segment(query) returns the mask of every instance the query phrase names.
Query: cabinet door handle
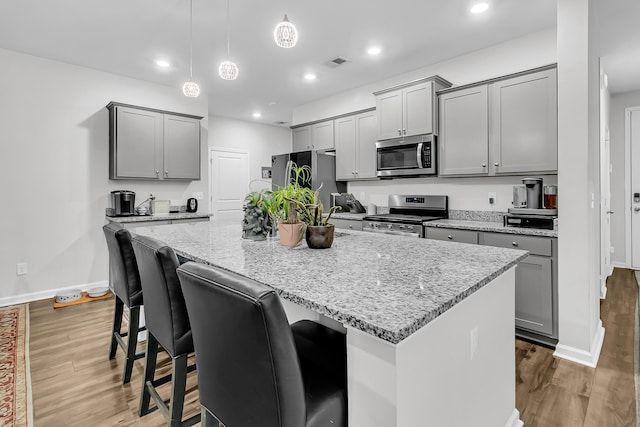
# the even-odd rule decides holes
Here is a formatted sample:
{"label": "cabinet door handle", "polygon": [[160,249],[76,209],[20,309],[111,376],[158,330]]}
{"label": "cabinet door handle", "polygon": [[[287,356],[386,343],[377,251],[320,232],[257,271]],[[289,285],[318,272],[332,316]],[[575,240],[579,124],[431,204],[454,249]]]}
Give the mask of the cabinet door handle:
{"label": "cabinet door handle", "polygon": [[156,170],[155,174],[156,172],[156,176],[159,176],[159,170]]}
{"label": "cabinet door handle", "polygon": [[401,129],[398,129],[398,131],[397,129],[398,135],[402,135],[402,133]]}
{"label": "cabinet door handle", "polygon": [[605,213],[610,214],[614,214],[614,211],[609,210]]}
{"label": "cabinet door handle", "polygon": [[447,236],[449,240],[452,240],[453,239],[452,235],[449,235]]}
{"label": "cabinet door handle", "polygon": [[356,176],[358,173],[357,169],[355,172]]}
{"label": "cabinet door handle", "polygon": [[486,168],[487,164],[486,166],[486,163],[483,163],[482,166],[484,168]]}
{"label": "cabinet door handle", "polygon": [[499,165],[499,163],[494,163],[494,166],[498,167]]}
{"label": "cabinet door handle", "polygon": [[512,242],[512,246],[517,247],[519,246],[517,242]]}
{"label": "cabinet door handle", "polygon": [[347,226],[351,229],[353,228],[353,225],[351,225]]}
{"label": "cabinet door handle", "polygon": [[639,212],[640,211],[640,207],[636,207],[635,206],[634,211]]}
{"label": "cabinet door handle", "polygon": [[168,177],[168,171],[163,172],[165,173],[165,177]]}
{"label": "cabinet door handle", "polygon": [[403,129],[403,134],[406,135],[406,129]]}

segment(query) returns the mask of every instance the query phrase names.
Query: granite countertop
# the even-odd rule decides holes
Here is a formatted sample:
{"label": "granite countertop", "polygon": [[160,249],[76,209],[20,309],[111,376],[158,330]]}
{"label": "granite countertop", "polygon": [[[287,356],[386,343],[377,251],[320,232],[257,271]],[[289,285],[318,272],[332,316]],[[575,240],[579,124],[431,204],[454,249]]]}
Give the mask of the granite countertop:
{"label": "granite countertop", "polygon": [[107,215],[106,219],[112,222],[122,223],[120,224],[128,223],[145,222],[175,220],[208,218],[213,216],[213,214],[205,213],[199,213],[181,212],[179,213],[173,213],[154,215],[144,215],[122,216],[112,217]]}
{"label": "granite countertop", "polygon": [[338,231],[331,249],[311,250],[304,243],[297,248],[291,249],[281,246],[277,240],[256,241],[241,239],[241,225],[212,221],[206,222],[134,228],[134,233],[153,237],[169,244],[179,255],[192,260],[224,268],[273,287],[281,297],[338,321],[395,344],[401,341],[515,265],[527,255],[527,251],[482,246],[347,230]]}
{"label": "granite countertop", "polygon": [[444,220],[440,220],[425,222],[422,224],[426,227],[445,228],[478,231],[482,231],[521,235],[547,237],[553,237],[557,238],[557,230],[550,230],[519,227],[506,227],[500,222],[494,222],[467,220],[445,219]]}

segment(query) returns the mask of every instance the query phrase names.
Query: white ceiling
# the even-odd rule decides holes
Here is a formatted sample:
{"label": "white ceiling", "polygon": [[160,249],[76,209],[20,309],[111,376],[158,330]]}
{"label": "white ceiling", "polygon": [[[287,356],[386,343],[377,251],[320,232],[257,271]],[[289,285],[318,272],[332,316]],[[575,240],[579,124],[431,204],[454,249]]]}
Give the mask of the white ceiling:
{"label": "white ceiling", "polygon": [[[291,122],[291,108],[343,91],[422,67],[556,25],[556,0],[487,0],[493,7],[482,16],[468,13],[472,0],[325,0],[312,2],[303,0],[231,0],[231,57],[238,65],[241,73],[236,81],[224,81],[217,76],[217,65],[226,58],[226,0],[193,0],[194,80],[209,97],[210,114],[249,120],[253,111],[262,111],[262,122],[272,124],[277,121]],[[0,4],[0,47],[7,49],[180,88],[189,75],[189,0],[2,0]],[[601,4],[616,3],[615,7],[599,7],[606,27],[602,50],[609,54],[611,69],[607,68],[612,90],[617,86],[616,60],[626,49],[640,49],[640,44],[628,34],[621,38],[617,19],[623,18],[630,30],[636,31],[632,20],[639,15],[639,2],[632,0],[599,0]],[[278,48],[273,41],[273,29],[286,12],[298,29],[300,42],[292,49]],[[373,44],[381,46],[384,52],[376,58],[370,57],[364,51]],[[329,66],[328,61],[337,56],[346,57],[350,62],[338,67]],[[173,63],[169,69],[159,69],[153,62],[161,57]],[[317,72],[319,78],[313,82],[304,81],[302,75],[309,71]],[[628,58],[617,68],[628,68]]]}

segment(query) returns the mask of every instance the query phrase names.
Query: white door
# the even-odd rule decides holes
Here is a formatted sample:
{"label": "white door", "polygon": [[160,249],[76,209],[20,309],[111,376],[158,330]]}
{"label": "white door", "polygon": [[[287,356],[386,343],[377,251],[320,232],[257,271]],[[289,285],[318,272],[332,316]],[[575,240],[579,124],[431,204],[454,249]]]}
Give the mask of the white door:
{"label": "white door", "polygon": [[214,215],[213,219],[217,221],[237,221],[239,224],[243,216],[242,210],[244,199],[248,191],[250,179],[249,166],[249,153],[245,151],[225,149],[210,149],[210,182],[212,211]]}
{"label": "white door", "polygon": [[601,298],[604,298],[606,281],[612,272],[611,259],[611,220],[612,220],[610,183],[611,179],[610,145],[609,130],[606,124],[601,143],[601,171],[600,175],[601,179],[601,276]]}
{"label": "white door", "polygon": [[627,120],[627,130],[629,133],[631,153],[631,185],[630,192],[627,196],[631,206],[631,248],[632,260],[631,264],[633,269],[640,269],[640,107],[636,108],[628,109]]}

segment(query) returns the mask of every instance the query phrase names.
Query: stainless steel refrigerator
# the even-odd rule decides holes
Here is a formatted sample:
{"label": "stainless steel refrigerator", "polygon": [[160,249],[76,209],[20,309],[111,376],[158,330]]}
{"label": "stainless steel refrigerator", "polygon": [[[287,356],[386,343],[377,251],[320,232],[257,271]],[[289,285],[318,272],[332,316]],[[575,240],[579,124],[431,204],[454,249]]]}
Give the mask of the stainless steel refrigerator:
{"label": "stainless steel refrigerator", "polygon": [[311,167],[312,178],[309,186],[314,190],[318,189],[322,183],[320,193],[320,197],[325,211],[328,211],[331,206],[331,193],[342,193],[346,191],[346,183],[336,181],[335,162],[335,153],[321,153],[314,151],[303,151],[301,152],[289,153],[272,156],[272,188],[275,190],[285,185],[288,178],[284,175],[288,160],[291,160],[299,166],[307,165]]}

